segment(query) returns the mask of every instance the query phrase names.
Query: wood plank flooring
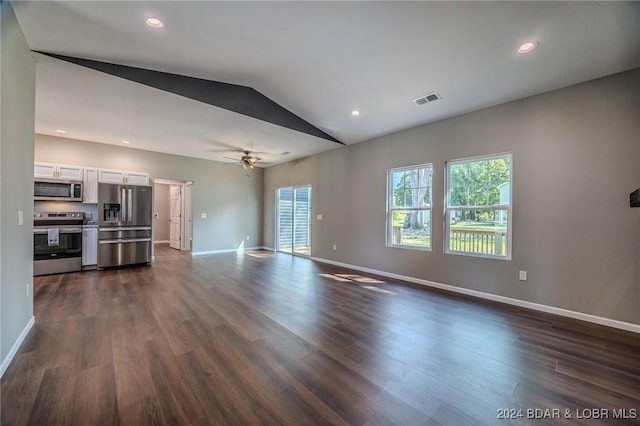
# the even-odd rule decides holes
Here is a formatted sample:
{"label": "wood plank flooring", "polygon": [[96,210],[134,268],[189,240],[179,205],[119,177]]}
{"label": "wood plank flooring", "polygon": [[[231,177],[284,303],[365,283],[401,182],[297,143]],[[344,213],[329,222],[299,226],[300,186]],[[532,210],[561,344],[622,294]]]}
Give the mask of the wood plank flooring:
{"label": "wood plank flooring", "polygon": [[[268,425],[347,424],[351,425],[604,424],[640,424],[640,336],[608,328],[378,278],[383,284],[348,276],[331,277],[318,274],[363,274],[282,254],[227,254],[195,257],[158,245],[154,265],[120,269],[36,277],[34,281],[36,323],[1,382],[1,425]],[[559,410],[559,418],[530,418],[546,414],[526,409]],[[594,409],[607,409],[607,419],[594,419]]]}

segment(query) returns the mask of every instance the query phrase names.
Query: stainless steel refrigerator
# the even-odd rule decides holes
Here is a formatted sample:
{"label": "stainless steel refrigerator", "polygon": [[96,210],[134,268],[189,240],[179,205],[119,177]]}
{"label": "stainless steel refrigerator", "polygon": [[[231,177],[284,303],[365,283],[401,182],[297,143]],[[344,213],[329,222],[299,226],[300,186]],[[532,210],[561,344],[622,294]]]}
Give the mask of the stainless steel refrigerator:
{"label": "stainless steel refrigerator", "polygon": [[104,183],[98,183],[98,268],[145,263],[151,263],[152,239],[152,187],[148,186],[125,185]]}

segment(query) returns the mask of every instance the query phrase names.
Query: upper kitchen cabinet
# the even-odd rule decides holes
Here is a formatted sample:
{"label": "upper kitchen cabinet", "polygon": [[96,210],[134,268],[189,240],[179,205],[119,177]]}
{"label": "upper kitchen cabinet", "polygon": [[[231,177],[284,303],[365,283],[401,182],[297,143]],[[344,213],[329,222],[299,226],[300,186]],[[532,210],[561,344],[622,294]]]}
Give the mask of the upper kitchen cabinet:
{"label": "upper kitchen cabinet", "polygon": [[82,181],[84,177],[83,174],[84,170],[82,167],[49,163],[34,163],[34,177],[58,179],[74,180],[78,180]]}
{"label": "upper kitchen cabinet", "polygon": [[98,172],[98,181],[104,183],[110,183],[134,185],[143,185],[148,186],[150,181],[149,173],[113,170],[100,169]]}
{"label": "upper kitchen cabinet", "polygon": [[83,203],[98,203],[98,170],[94,168],[85,168],[83,182],[84,186],[83,191]]}

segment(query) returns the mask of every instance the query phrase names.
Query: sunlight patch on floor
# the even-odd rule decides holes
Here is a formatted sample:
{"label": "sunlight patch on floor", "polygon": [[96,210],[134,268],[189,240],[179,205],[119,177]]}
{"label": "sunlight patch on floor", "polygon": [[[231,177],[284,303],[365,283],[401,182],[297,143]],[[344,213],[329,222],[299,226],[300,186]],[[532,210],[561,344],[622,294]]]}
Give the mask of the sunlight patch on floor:
{"label": "sunlight patch on floor", "polygon": [[383,281],[377,280],[372,278],[359,275],[349,274],[334,274],[339,277],[348,279],[352,281],[363,283],[385,283],[385,281]]}
{"label": "sunlight patch on floor", "polygon": [[257,258],[270,258],[275,257],[275,253],[269,252],[245,252],[245,256],[246,255]]}
{"label": "sunlight patch on floor", "polygon": [[[355,274],[334,274],[322,273],[318,275],[335,281],[342,282],[373,284],[384,284],[386,281],[381,281],[376,279],[364,276]],[[390,294],[394,295],[397,294],[392,291],[384,289],[371,285],[360,285],[361,288],[368,290],[386,294]]]}
{"label": "sunlight patch on floor", "polygon": [[392,291],[384,289],[379,288],[374,286],[359,286],[362,288],[373,291],[381,293],[390,294],[395,295],[396,293]]}
{"label": "sunlight patch on floor", "polygon": [[321,276],[332,279],[336,281],[343,282],[354,282],[351,280],[346,278],[342,278],[336,275],[332,274],[318,274]]}

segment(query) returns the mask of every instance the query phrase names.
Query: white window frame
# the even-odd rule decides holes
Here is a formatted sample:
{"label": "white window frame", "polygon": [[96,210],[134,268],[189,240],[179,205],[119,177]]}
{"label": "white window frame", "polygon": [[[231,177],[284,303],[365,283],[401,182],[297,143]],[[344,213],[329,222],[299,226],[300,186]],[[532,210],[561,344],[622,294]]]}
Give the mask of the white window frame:
{"label": "white window frame", "polygon": [[[512,214],[513,206],[513,156],[511,152],[502,153],[471,157],[450,160],[445,163],[445,194],[444,207],[444,252],[448,254],[504,260],[511,260],[512,252],[512,228],[513,218]],[[450,166],[456,164],[504,158],[508,156],[510,160],[509,201],[509,205],[503,205],[499,204],[491,205],[469,206],[450,206],[450,193],[451,189],[450,174]],[[506,255],[499,255],[453,250],[450,249],[450,237],[451,215],[452,210],[507,210],[507,230]]]}
{"label": "white window frame", "polygon": [[[386,202],[387,206],[386,213],[386,247],[398,248],[423,251],[432,251],[433,244],[432,231],[433,227],[432,225],[433,217],[432,213],[433,207],[433,163],[420,164],[389,169],[387,171],[387,179]],[[410,207],[393,207],[393,191],[392,174],[396,172],[416,169],[430,169],[431,173],[431,179],[429,187],[429,196],[430,204],[425,207],[414,208]],[[393,211],[402,210],[429,211],[429,247],[399,244],[392,244],[393,234]]]}

